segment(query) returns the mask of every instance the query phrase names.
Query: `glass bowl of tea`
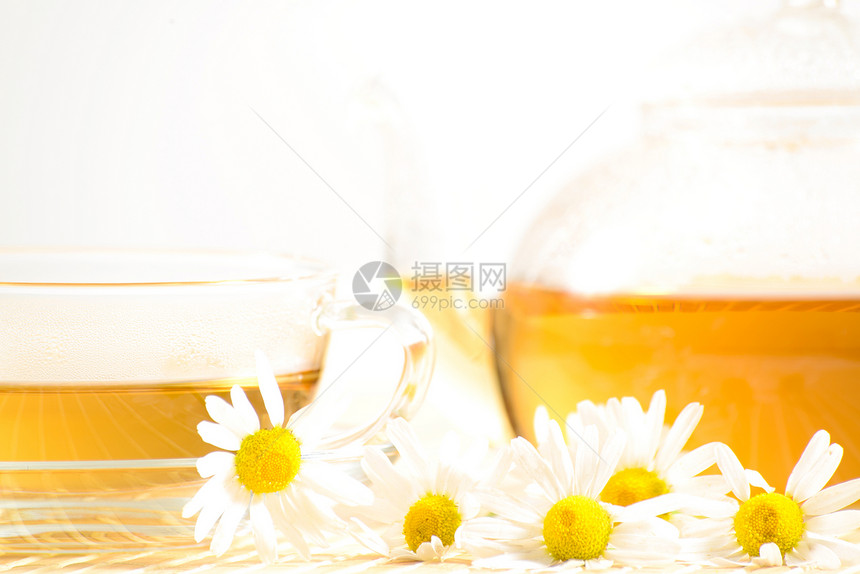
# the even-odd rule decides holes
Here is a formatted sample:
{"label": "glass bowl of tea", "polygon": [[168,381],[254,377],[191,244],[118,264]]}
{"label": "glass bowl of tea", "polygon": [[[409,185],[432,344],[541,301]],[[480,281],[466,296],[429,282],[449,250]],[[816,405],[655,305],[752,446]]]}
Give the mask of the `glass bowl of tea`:
{"label": "glass bowl of tea", "polygon": [[[402,377],[389,397],[380,397],[382,406],[353,425],[334,424],[313,455],[341,465],[347,472],[358,474],[360,446],[373,438],[391,417],[410,417],[421,403],[434,365],[430,328],[420,313],[402,305],[375,312],[353,301],[335,301],[336,274],[319,263],[283,255],[244,252],[16,249],[0,251],[0,437],[0,548],[3,553],[128,551],[194,545],[194,520],[182,518],[180,509],[203,484],[195,466],[197,459],[215,449],[199,437],[197,423],[210,419],[205,402],[207,395],[229,400],[235,384],[244,389],[257,413],[265,413],[255,374],[255,353],[262,350],[271,364],[284,401],[286,417],[315,401],[307,415],[327,424],[335,417],[316,398],[331,331],[343,328],[388,328],[402,342]],[[318,395],[336,399],[346,389],[332,385]]]}

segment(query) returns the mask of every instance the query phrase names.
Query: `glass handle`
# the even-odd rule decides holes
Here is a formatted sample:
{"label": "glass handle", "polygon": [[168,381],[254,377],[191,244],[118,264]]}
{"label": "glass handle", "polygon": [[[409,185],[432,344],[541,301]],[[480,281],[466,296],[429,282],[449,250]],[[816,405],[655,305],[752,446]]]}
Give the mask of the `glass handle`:
{"label": "glass handle", "polygon": [[432,329],[426,318],[419,312],[408,307],[396,305],[384,311],[369,310],[351,301],[335,301],[322,305],[316,317],[316,326],[321,332],[370,327],[391,329],[398,337],[404,352],[404,361],[402,374],[392,397],[378,417],[363,427],[340,432],[323,439],[319,447],[328,451],[355,443],[363,444],[379,432],[392,417],[411,418],[423,402],[429,386],[435,360],[435,347],[432,341]]}

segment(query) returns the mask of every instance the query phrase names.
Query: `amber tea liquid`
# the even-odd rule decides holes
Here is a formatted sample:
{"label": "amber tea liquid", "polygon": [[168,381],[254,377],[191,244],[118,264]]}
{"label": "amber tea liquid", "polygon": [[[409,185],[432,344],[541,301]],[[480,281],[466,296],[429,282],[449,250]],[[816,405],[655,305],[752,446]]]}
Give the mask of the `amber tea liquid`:
{"label": "amber tea liquid", "polygon": [[494,312],[495,345],[500,357],[498,371],[506,407],[517,433],[532,438],[532,417],[541,400],[510,369],[514,370],[563,416],[574,409],[580,400],[603,402],[612,397],[635,396],[645,407],[656,389],[666,389],[668,399],[667,420],[671,421],[688,402],[697,401],[705,405],[704,415],[687,448],[713,441],[727,442],[746,467],[757,469],[780,490],[810,437],[818,428],[829,431],[833,440],[844,447],[843,462],[830,484],[860,476],[860,296],[849,297],[793,299],[644,296],[585,297],[515,283],[507,288],[504,308]]}
{"label": "amber tea liquid", "polygon": [[[161,383],[134,382],[110,383],[0,383],[0,455],[0,460],[7,464],[36,462],[51,470],[35,471],[39,464],[27,472],[1,473],[0,482],[4,491],[49,492],[130,490],[167,484],[176,484],[176,470],[159,470],[160,461],[199,457],[217,448],[202,442],[195,428],[200,421],[211,420],[205,408],[205,396],[216,395],[230,402],[230,389],[237,384],[241,386],[258,413],[266,416],[255,378]],[[285,402],[287,416],[309,402],[318,378],[318,371],[281,374],[277,377]],[[131,465],[115,464],[124,470],[110,470],[112,461],[137,461]],[[79,473],[61,469],[65,466],[90,469]],[[192,466],[188,480],[198,479]],[[140,470],[128,471],[136,465],[140,465]]]}

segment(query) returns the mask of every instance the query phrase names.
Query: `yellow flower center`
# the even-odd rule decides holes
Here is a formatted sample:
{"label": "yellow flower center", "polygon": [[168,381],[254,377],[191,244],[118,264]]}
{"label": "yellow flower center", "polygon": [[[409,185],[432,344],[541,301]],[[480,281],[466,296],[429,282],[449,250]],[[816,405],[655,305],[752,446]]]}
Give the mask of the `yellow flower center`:
{"label": "yellow flower center", "polygon": [[437,536],[446,547],[454,543],[454,534],[461,524],[462,518],[456,503],[444,494],[436,494],[428,493],[415,502],[409,509],[404,520],[403,532],[408,546],[414,553],[423,542],[430,542],[432,536]]}
{"label": "yellow flower center", "polygon": [[775,543],[783,554],[794,548],[800,540],[804,529],[803,514],[798,504],[784,495],[776,493],[762,493],[752,497],[741,505],[734,518],[734,526],[737,540],[747,554],[753,557],[759,557],[761,544]]}
{"label": "yellow flower center", "polygon": [[607,546],[612,526],[610,515],[596,500],[580,495],[573,495],[559,501],[548,511],[543,524],[543,536],[549,554],[556,560],[563,561],[572,559],[587,560],[599,557]]}
{"label": "yellow flower center", "polygon": [[301,462],[301,452],[299,443],[290,430],[280,427],[269,429],[262,429],[244,438],[235,457],[235,466],[240,483],[254,493],[269,493],[283,490],[297,475]]}
{"label": "yellow flower center", "polygon": [[633,467],[616,472],[608,481],[600,496],[601,500],[618,506],[627,506],[637,502],[655,497],[669,492],[668,484],[654,472],[640,467]]}

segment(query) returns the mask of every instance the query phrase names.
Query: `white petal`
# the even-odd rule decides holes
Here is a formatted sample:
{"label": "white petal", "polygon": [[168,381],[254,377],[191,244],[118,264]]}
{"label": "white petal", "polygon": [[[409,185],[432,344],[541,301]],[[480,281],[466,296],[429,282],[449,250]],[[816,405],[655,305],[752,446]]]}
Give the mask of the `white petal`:
{"label": "white petal", "polygon": [[579,436],[574,444],[575,459],[574,472],[575,483],[573,493],[589,496],[592,490],[592,486],[601,460],[594,451],[600,447],[599,438],[599,432],[596,426],[590,425],[582,429]]}
{"label": "white petal", "polygon": [[415,554],[418,559],[422,561],[430,561],[439,558],[433,546],[430,542],[423,542],[417,547]]}
{"label": "white petal", "polygon": [[233,472],[226,471],[213,477],[206,482],[183,507],[182,514],[182,518],[189,518],[194,515],[204,507],[220,500],[226,500],[228,496],[228,483],[233,480]]}
{"label": "white petal", "polygon": [[625,450],[625,455],[622,459],[622,465],[639,466],[647,465],[654,461],[647,461],[643,460],[642,454],[645,447],[645,416],[639,401],[632,397],[624,397],[621,399],[622,415],[622,428],[627,435],[627,446]]}
{"label": "white petal", "polygon": [[416,477],[429,477],[430,473],[428,463],[428,457],[421,445],[411,426],[403,418],[397,418],[388,422],[386,429],[386,434],[401,456],[401,464],[407,467],[412,475]]}
{"label": "white petal", "polygon": [[290,517],[290,522],[299,529],[304,539],[320,545],[326,545],[326,539],[322,529],[328,530],[346,528],[346,523],[333,513],[327,505],[319,504],[311,498],[311,493],[305,492],[305,488],[292,488],[277,497],[278,507],[273,503],[268,504],[273,516],[280,510]]}
{"label": "white petal", "polygon": [[[684,572],[694,572],[704,566],[714,566],[713,559],[724,556],[727,552],[721,549],[707,549],[693,550],[687,549],[690,547],[689,540],[681,539],[682,548],[676,556],[677,563],[688,564],[695,565],[681,571]],[[695,543],[693,547],[697,547]]]}
{"label": "white petal", "polygon": [[550,431],[548,426],[550,420],[547,409],[544,405],[540,405],[536,408],[533,420],[533,425],[535,437],[538,444],[541,444],[547,440],[547,433]]}
{"label": "white petal", "polygon": [[843,565],[856,564],[860,564],[860,544],[843,540],[830,536],[826,536],[811,532],[807,532],[804,536],[813,551],[817,547],[825,547],[832,551]]}
{"label": "white petal", "polygon": [[604,415],[607,422],[607,426],[611,428],[619,428],[623,427],[623,408],[622,410],[620,399],[612,397],[603,405]]}
{"label": "white petal", "polygon": [[472,566],[478,568],[503,569],[523,569],[530,570],[546,568],[552,563],[552,559],[544,549],[524,551],[516,551],[514,550],[495,556],[473,560]]}
{"label": "white petal", "polygon": [[406,548],[393,548],[390,552],[389,557],[392,562],[415,561],[419,561],[420,559],[415,552],[410,551]]}
{"label": "white petal", "polygon": [[562,428],[565,434],[568,444],[570,444],[577,440],[577,436],[580,435],[583,428],[588,425],[583,422],[583,418],[577,413],[570,413],[564,419],[565,424]]}
{"label": "white petal", "polygon": [[486,538],[500,540],[508,540],[529,538],[540,534],[540,528],[514,524],[506,520],[490,517],[483,517],[471,520],[463,524],[461,528],[466,536]]}
{"label": "white petal", "polygon": [[275,493],[268,505],[269,511],[275,525],[281,531],[297,552],[301,558],[308,560],[310,557],[310,550],[307,543],[301,533],[293,526],[292,522],[294,517],[288,516],[285,511],[283,502],[284,496],[282,493]]}
{"label": "white petal", "polygon": [[230,502],[220,520],[214,532],[210,546],[210,550],[217,556],[222,555],[230,546],[233,540],[235,533],[240,521],[245,515],[247,511],[251,496],[249,492],[243,489],[237,482],[233,486],[230,493]]}
{"label": "white petal", "polygon": [[420,561],[428,561],[444,557],[446,549],[439,538],[435,536],[431,536],[431,541],[421,543],[416,550],[415,555]]}
{"label": "white petal", "polygon": [[678,539],[679,535],[679,530],[670,522],[661,518],[654,517],[644,520],[633,522],[624,522],[614,525],[612,529],[612,534],[637,535],[641,537],[658,537],[666,539]]}
{"label": "white petal", "polygon": [[[574,477],[573,463],[570,454],[566,446],[561,430],[555,421],[551,421],[548,425],[548,431],[544,444],[547,448],[543,457],[549,462],[558,481],[566,488],[572,488]],[[596,443],[597,436],[596,429],[594,438]]]}
{"label": "white petal", "polygon": [[372,530],[363,522],[357,518],[354,517],[350,519],[350,527],[348,531],[351,536],[360,544],[369,550],[383,556],[388,556],[390,551],[387,543],[383,540],[381,536]]}
{"label": "white petal", "polygon": [[[465,550],[469,553],[472,560],[480,558],[495,555],[497,547],[501,546],[497,541],[489,541],[480,537],[470,536],[461,526],[455,533],[455,547],[459,549]],[[500,552],[505,551],[501,548]]]}
{"label": "white petal", "polygon": [[197,426],[198,433],[202,439],[209,444],[226,450],[237,451],[241,444],[241,439],[226,427],[218,424],[207,421],[202,421]]}
{"label": "white petal", "polygon": [[825,546],[819,545],[817,546],[813,546],[810,550],[810,559],[819,569],[834,570],[838,569],[842,566],[842,562],[836,552]]}
{"label": "white petal", "polygon": [[[613,561],[605,558],[596,558],[594,559],[586,560],[584,564],[584,569],[587,571],[603,571],[609,569],[614,565]],[[571,569],[573,568],[567,568],[563,571],[579,571],[579,568]],[[578,561],[570,561],[574,563]]]}
{"label": "white petal", "polygon": [[272,368],[265,354],[259,350],[255,350],[256,368],[259,389],[263,399],[270,421],[273,426],[282,426],[284,422],[284,402]]}
{"label": "white petal", "polygon": [[720,499],[712,499],[679,493],[669,493],[663,495],[640,501],[623,508],[619,513],[618,518],[622,521],[636,521],[650,518],[672,512],[681,511],[692,516],[705,516],[713,518],[721,518],[734,515],[738,507],[737,503],[728,498]]}
{"label": "white petal", "polygon": [[476,495],[470,492],[468,492],[459,497],[457,502],[460,513],[463,520],[469,520],[477,516],[480,511],[480,502]]}
{"label": "white petal", "polygon": [[774,487],[770,486],[760,473],[758,471],[747,469],[744,470],[746,479],[751,486],[753,486],[764,489],[766,492],[771,493],[775,490]]}
{"label": "white petal", "polygon": [[720,519],[704,519],[692,518],[688,520],[682,516],[672,517],[672,522],[678,526],[685,540],[698,539],[709,540],[715,544],[715,537],[723,538],[727,541],[734,541],[736,547],[737,545],[736,541],[733,537],[726,534],[731,531],[733,524],[733,516]]}
{"label": "white petal", "polygon": [[[437,556],[441,558],[445,554],[446,548],[443,544],[440,538],[436,536],[431,536],[431,544]],[[456,530],[455,535],[456,537]]]}
{"label": "white petal", "polygon": [[824,545],[815,543],[811,544],[804,544],[803,542],[786,556],[786,564],[790,563],[793,566],[801,566],[807,568],[836,569],[842,567],[842,562],[836,552]]}
{"label": "white petal", "polygon": [[602,460],[597,461],[597,470],[591,483],[587,495],[593,498],[597,498],[603,490],[611,477],[615,472],[622,455],[623,455],[626,443],[626,435],[621,432],[615,432],[606,442],[601,449],[600,454]]}
{"label": "white petal", "polygon": [[615,549],[611,548],[604,551],[604,557],[613,561],[616,565],[635,566],[649,566],[653,567],[668,566],[674,563],[675,559],[674,555],[667,555],[653,552],[629,550],[617,548]]}
{"label": "white petal", "polygon": [[241,418],[245,426],[255,432],[260,429],[259,419],[253,407],[243,389],[239,385],[234,385],[231,389],[231,401],[236,412]]}
{"label": "white petal", "polygon": [[697,448],[681,456],[670,466],[666,472],[667,477],[673,482],[677,482],[683,480],[696,476],[716,463],[716,455],[715,450],[717,443],[708,443]]}
{"label": "white petal", "polygon": [[392,464],[389,458],[377,447],[366,447],[361,462],[362,469],[373,484],[374,488],[378,487],[390,498],[394,500],[404,500],[417,498],[419,494],[412,483],[402,476]]}
{"label": "white petal", "polygon": [[482,482],[482,487],[496,488],[509,473],[513,458],[513,453],[509,445],[506,445],[497,452],[490,466],[490,470],[486,477]]}
{"label": "white petal", "polygon": [[716,460],[721,472],[730,486],[734,494],[742,501],[750,500],[750,488],[745,475],[744,469],[737,457],[729,447],[719,442],[715,447]]}
{"label": "white petal", "polygon": [[795,489],[800,482],[805,476],[808,471],[814,467],[819,458],[825,454],[830,444],[830,436],[825,430],[819,430],[813,436],[808,443],[801,456],[791,473],[787,482],[785,492],[786,496],[793,498]]}
{"label": "white petal", "polygon": [[[224,512],[230,503],[230,495],[226,477],[220,476],[212,478],[183,509],[183,517],[187,517],[197,512],[199,505],[200,514],[195,524],[194,538],[196,542],[202,541],[209,533],[214,525]],[[197,496],[204,493],[199,500]]]}
{"label": "white petal", "polygon": [[195,542],[199,543],[207,536],[226,509],[230,503],[229,498],[225,497],[203,507],[195,524],[194,535]]}
{"label": "white petal", "polygon": [[373,500],[373,494],[371,490],[355,479],[350,477],[332,465],[325,463],[308,462],[303,462],[300,470],[301,482],[313,490],[344,504],[353,506],[362,505],[370,505]]}
{"label": "white petal", "polygon": [[810,565],[809,558],[810,547],[806,540],[801,540],[791,551],[786,554],[784,560],[787,567],[802,567]]}
{"label": "white petal", "polygon": [[680,549],[680,543],[676,540],[666,539],[654,536],[643,536],[632,534],[619,534],[614,532],[610,538],[610,544],[614,547],[619,549],[643,552],[652,552],[665,555],[675,555]]}
{"label": "white petal", "polygon": [[565,497],[566,493],[561,487],[553,474],[548,462],[543,459],[531,444],[525,439],[521,437],[517,437],[511,441],[511,447],[513,450],[515,460],[520,466],[524,470],[537,482],[546,496],[550,500],[558,500]]}
{"label": "white petal", "polygon": [[842,460],[843,450],[841,446],[837,444],[830,445],[825,454],[819,458],[814,467],[810,468],[802,479],[797,484],[794,491],[794,500],[800,503],[807,499],[821,490],[833,476]]}
{"label": "white petal", "polygon": [[256,496],[251,500],[250,511],[250,519],[256,547],[258,553],[262,560],[267,564],[272,564],[277,558],[277,543],[274,524],[271,516],[262,496]]}
{"label": "white petal", "polygon": [[812,496],[801,504],[801,508],[805,514],[812,515],[820,515],[825,514],[839,510],[855,502],[860,499],[860,478],[856,478],[827,488]]}
{"label": "white petal", "polygon": [[782,566],[783,564],[783,559],[782,552],[776,544],[771,542],[761,545],[759,549],[759,553],[762,565],[773,567]]}
{"label": "white petal", "polygon": [[607,421],[605,416],[600,407],[596,406],[592,401],[585,400],[577,403],[576,417],[579,419],[578,424],[582,427],[594,425],[598,428],[601,440],[605,440],[605,436],[608,432]]}
{"label": "white petal", "polygon": [[[289,418],[286,427],[290,429],[308,451],[319,450],[328,450],[332,437],[329,432],[331,428],[349,408],[350,402],[347,396],[341,396],[334,393],[323,393],[317,395],[311,403],[294,412]],[[383,425],[382,421],[374,424],[378,431]]]}
{"label": "white petal", "polygon": [[200,458],[196,462],[196,467],[201,477],[206,478],[213,476],[218,473],[226,474],[232,470],[234,462],[235,455],[231,453],[222,451],[215,451],[207,454]]}
{"label": "white petal", "polygon": [[686,444],[701,418],[703,411],[702,405],[698,403],[689,403],[681,412],[676,419],[661,446],[657,455],[656,464],[656,468],[668,468],[676,459]]}
{"label": "white petal", "polygon": [[618,521],[625,522],[634,522],[644,520],[678,510],[685,503],[680,494],[674,493],[670,493],[637,502],[624,507],[619,507],[617,517]]}
{"label": "white petal", "polygon": [[671,491],[685,494],[700,495],[706,497],[715,497],[726,494],[732,490],[725,479],[722,475],[716,475],[707,475],[697,476],[688,479],[679,484],[675,484],[670,487]]}
{"label": "white petal", "polygon": [[[644,431],[645,438],[643,452],[643,461],[642,465],[647,468],[655,459],[660,442],[665,417],[666,401],[666,392],[662,389],[655,392],[651,400],[647,414],[645,415],[646,425]],[[658,469],[664,471],[667,469]]]}
{"label": "white petal", "polygon": [[438,493],[446,493],[451,497],[456,499],[459,493],[459,489],[465,478],[460,470],[456,466],[456,458],[449,458],[451,453],[446,454],[444,460],[441,459],[441,451],[448,449],[454,449],[459,450],[459,442],[456,438],[457,444],[452,441],[453,433],[446,433],[449,438],[448,444],[444,444],[445,438],[441,446],[439,463],[434,477],[426,477],[435,480],[419,481],[423,483],[430,482],[432,491]]}
{"label": "white petal", "polygon": [[502,493],[486,492],[480,492],[478,495],[485,511],[494,513],[504,518],[518,522],[528,524],[542,520],[542,516],[528,505],[519,503],[511,497]]}
{"label": "white petal", "polygon": [[213,420],[229,429],[234,434],[239,437],[243,437],[254,432],[254,429],[247,426],[242,416],[238,414],[234,408],[224,400],[214,395],[210,395],[205,398],[205,404],[207,411]]}
{"label": "white petal", "polygon": [[[468,495],[473,491],[475,482],[477,478],[476,476],[470,476],[466,474],[461,466],[458,465],[450,468],[444,468],[445,474],[445,481],[439,481],[440,485],[444,486],[444,490],[437,490],[436,493],[447,493],[450,498],[459,505],[462,501],[464,496]],[[440,474],[443,469],[440,467]]]}
{"label": "white petal", "polygon": [[403,519],[409,507],[407,502],[417,500],[417,498],[402,499],[398,499],[396,503],[391,500],[384,498],[385,492],[378,494],[371,506],[359,507],[339,507],[338,511],[344,518],[348,518],[354,515],[360,518],[366,522],[382,524],[391,524]]}
{"label": "white petal", "polygon": [[734,516],[738,509],[738,505],[736,501],[728,497],[711,498],[692,495],[682,495],[687,497],[685,501],[678,511],[691,516],[700,516],[712,519],[719,519]]}
{"label": "white petal", "polygon": [[750,562],[748,558],[745,554],[744,557],[736,558],[729,558],[721,556],[717,557],[712,557],[705,565],[714,565],[722,568],[745,567],[750,566]]}
{"label": "white petal", "polygon": [[804,522],[806,530],[822,535],[837,536],[841,536],[850,532],[856,529],[860,529],[860,510],[843,510],[819,516],[808,517]]}
{"label": "white petal", "polygon": [[374,531],[357,518],[353,516],[350,520],[350,525],[348,532],[355,540],[370,550],[383,556],[388,556],[390,551],[388,544]]}

